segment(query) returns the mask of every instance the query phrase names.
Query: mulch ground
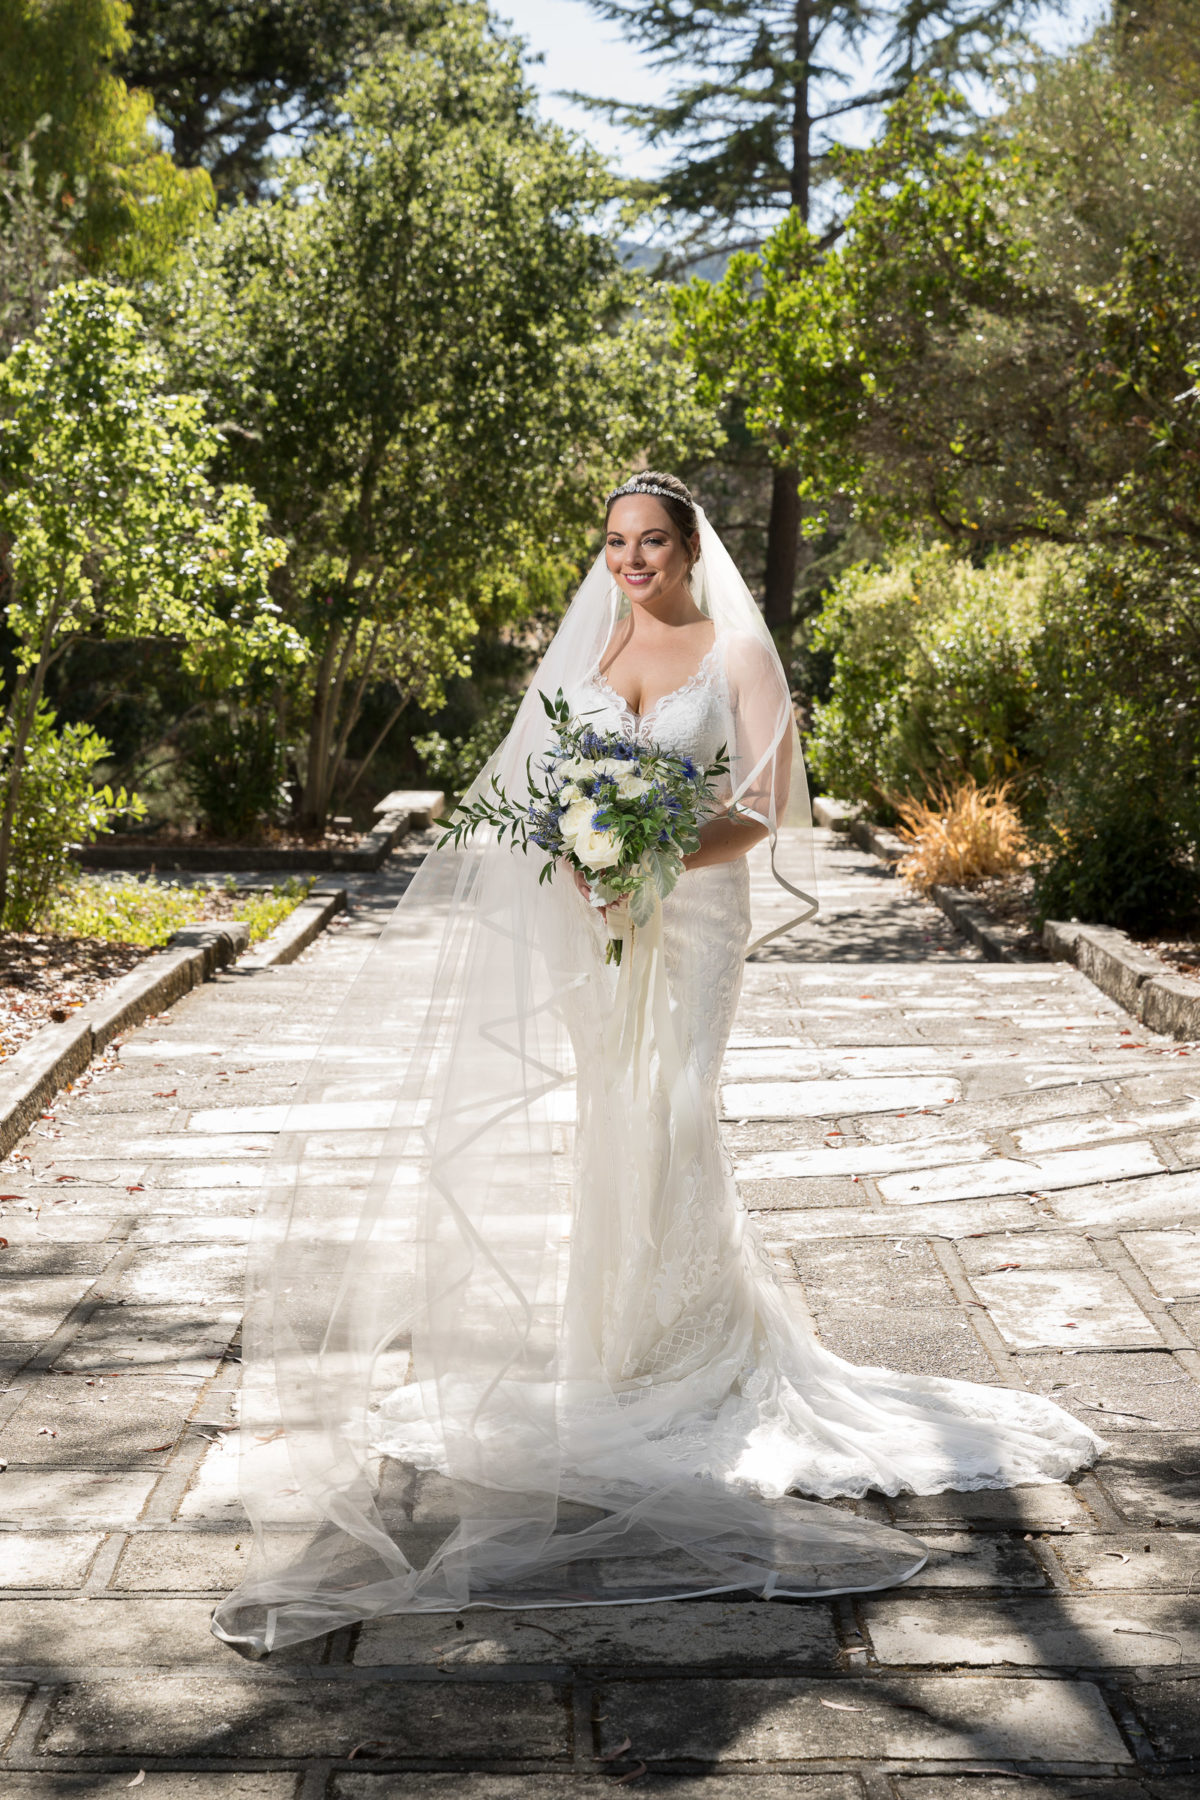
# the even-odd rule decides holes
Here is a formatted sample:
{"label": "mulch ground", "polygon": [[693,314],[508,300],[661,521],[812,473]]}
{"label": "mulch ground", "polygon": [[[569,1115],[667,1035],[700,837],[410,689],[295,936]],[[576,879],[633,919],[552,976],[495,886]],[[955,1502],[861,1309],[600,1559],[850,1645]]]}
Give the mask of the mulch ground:
{"label": "mulch ground", "polygon": [[[1034,933],[1032,893],[1033,883],[1030,873],[1022,872],[983,880],[972,891],[986,908],[1002,921],[1030,934]],[[1146,950],[1160,958],[1172,971],[1194,978],[1200,978],[1200,942],[1195,935],[1173,938],[1133,935],[1134,939]]]}
{"label": "mulch ground", "polygon": [[101,939],[6,931],[0,933],[0,1055],[7,1058],[26,1043],[42,1025],[65,1022],[73,1012],[101,995],[109,986],[153,951],[141,946],[111,943]]}
{"label": "mulch ground", "polygon": [[[22,1047],[44,1025],[63,1022],[80,1008],[101,996],[113,983],[147,957],[156,953],[156,948],[95,938],[46,933],[0,931],[0,1063]],[[217,921],[231,916],[239,896],[217,889],[204,892],[202,904],[198,906],[192,922]]]}
{"label": "mulch ground", "polygon": [[350,825],[329,825],[322,835],[306,834],[283,828],[267,829],[255,838],[223,838],[191,829],[157,830],[151,835],[135,832],[106,834],[99,842],[104,847],[132,847],[169,850],[185,847],[219,851],[225,849],[268,849],[341,850],[356,847],[367,826],[360,829]]}

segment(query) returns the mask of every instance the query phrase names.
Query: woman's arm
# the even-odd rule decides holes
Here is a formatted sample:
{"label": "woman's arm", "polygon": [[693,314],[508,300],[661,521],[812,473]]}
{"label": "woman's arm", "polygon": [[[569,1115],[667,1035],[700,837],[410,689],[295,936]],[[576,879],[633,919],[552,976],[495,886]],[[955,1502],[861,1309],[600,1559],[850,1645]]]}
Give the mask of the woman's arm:
{"label": "woman's arm", "polygon": [[711,820],[700,829],[700,849],[684,857],[684,869],[691,870],[732,862],[745,855],[759,842],[767,836],[767,827],[759,822],[725,814]]}
{"label": "woman's arm", "polygon": [[744,773],[738,792],[738,811],[721,813],[702,827],[700,849],[683,859],[688,870],[735,862],[768,836],[767,818],[777,819],[786,808],[791,769],[791,703],[777,666],[766,647],[747,634],[738,634],[725,645],[725,661],[735,719],[736,745],[735,770]]}

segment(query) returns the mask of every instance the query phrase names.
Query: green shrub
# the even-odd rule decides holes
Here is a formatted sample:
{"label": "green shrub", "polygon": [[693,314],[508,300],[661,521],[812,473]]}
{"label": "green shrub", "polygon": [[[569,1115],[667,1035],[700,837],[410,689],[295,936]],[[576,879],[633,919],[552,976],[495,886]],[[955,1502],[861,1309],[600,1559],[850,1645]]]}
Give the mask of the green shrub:
{"label": "green shrub", "polygon": [[1140,936],[1185,926],[1195,921],[1200,897],[1196,866],[1182,846],[1152,787],[1133,781],[1108,797],[1108,805],[1093,804],[1076,816],[1071,827],[1048,825],[1034,874],[1034,907],[1040,923],[1048,918],[1071,919],[1112,925]]}
{"label": "green shrub", "polygon": [[[93,786],[92,771],[109,753],[110,745],[87,724],[68,724],[58,730],[53,712],[44,703],[38,706],[25,750],[8,864],[8,888],[3,923],[8,929],[27,930],[37,922],[57,888],[78,878],[78,868],[71,855],[72,846],[111,829],[115,814],[142,815],[142,801],[122,790]],[[11,728],[6,726],[0,738],[0,766],[7,765],[11,750]]]}
{"label": "green shrub", "polygon": [[[56,893],[37,922],[41,929],[147,947],[162,947],[180,927],[208,916],[246,921],[253,942],[267,935],[305,898],[314,878],[290,877],[265,892],[240,893],[227,882],[224,889],[166,881],[152,875],[143,877],[87,876]],[[219,894],[225,903],[218,907],[212,903]]]}
{"label": "green shrub", "polygon": [[1040,688],[1046,699],[1034,734],[1043,765],[1034,901],[1040,916],[1108,923],[1139,934],[1187,926],[1200,917],[1200,710],[1200,612],[1195,579],[1186,570],[1173,575],[1153,553],[1092,551],[1075,559],[1070,576],[1048,591],[1044,631],[1037,650]]}
{"label": "green shrub", "polygon": [[284,785],[285,751],[274,715],[264,709],[217,711],[189,733],[183,783],[206,828],[219,837],[242,838],[283,816],[289,801]]}
{"label": "green shrub", "polygon": [[520,697],[506,694],[491,702],[466,734],[447,738],[436,731],[413,739],[413,750],[420,757],[428,780],[443,784],[451,793],[460,794],[465,791],[508,731],[520,703]]}
{"label": "green shrub", "polygon": [[829,790],[891,816],[890,795],[929,792],[937,783],[971,776],[980,784],[1028,774],[1036,761],[1032,739],[1039,703],[1034,647],[1039,633],[1044,592],[1057,576],[1062,553],[1044,548],[995,554],[979,567],[938,546],[900,551],[887,566],[856,565],[837,581],[812,631],[812,651],[833,655],[829,698],[815,706],[808,750],[817,776]]}

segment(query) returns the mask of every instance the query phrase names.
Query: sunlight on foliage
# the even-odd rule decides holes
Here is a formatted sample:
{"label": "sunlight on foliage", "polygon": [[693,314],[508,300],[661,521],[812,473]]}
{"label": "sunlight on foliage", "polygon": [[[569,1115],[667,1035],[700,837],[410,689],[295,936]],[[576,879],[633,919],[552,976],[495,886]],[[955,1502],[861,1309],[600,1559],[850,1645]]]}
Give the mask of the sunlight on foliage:
{"label": "sunlight on foliage", "polygon": [[969,775],[953,785],[941,784],[924,798],[897,797],[892,801],[901,821],[898,834],[914,848],[898,865],[899,873],[912,887],[925,894],[935,885],[966,886],[990,876],[1004,874],[1024,866],[1028,859],[1026,835],[1011,795],[1011,782],[997,780],[981,786]]}
{"label": "sunlight on foliage", "polygon": [[[88,877],[60,889],[38,922],[42,930],[161,948],[180,927],[208,918],[215,924],[228,920],[247,922],[253,943],[267,936],[307,896],[313,878],[289,878],[264,892],[236,893],[230,904],[229,886],[190,886],[151,877]],[[215,904],[217,895],[223,900],[219,910]]]}

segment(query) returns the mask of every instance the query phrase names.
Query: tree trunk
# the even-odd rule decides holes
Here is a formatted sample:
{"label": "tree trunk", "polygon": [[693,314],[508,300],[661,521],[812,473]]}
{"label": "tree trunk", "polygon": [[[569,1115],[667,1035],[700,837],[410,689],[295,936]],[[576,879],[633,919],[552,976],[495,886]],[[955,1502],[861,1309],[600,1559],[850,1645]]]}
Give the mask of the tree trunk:
{"label": "tree trunk", "polygon": [[791,132],[792,157],[790,176],[790,201],[807,225],[809,219],[811,188],[811,144],[812,122],[810,112],[810,63],[812,52],[811,21],[811,0],[795,0],[793,34],[793,57],[796,71],[793,92]]}
{"label": "tree trunk", "polygon": [[791,623],[798,554],[801,505],[798,491],[800,473],[794,466],[774,469],[771,506],[768,529],[767,554],[764,588],[764,611],[767,624],[772,631],[784,629]]}
{"label": "tree trunk", "polygon": [[[764,613],[771,630],[785,629],[791,624],[800,539],[801,507],[798,492],[801,471],[790,465],[775,469],[768,526],[764,592]],[[807,225],[811,200],[811,145],[812,123],[810,112],[811,0],[795,0],[793,19],[793,56],[795,67],[791,129],[790,202]]]}
{"label": "tree trunk", "polygon": [[329,747],[332,735],[333,675],[336,651],[336,628],[331,625],[315,674],[313,698],[309,722],[305,775],[298,820],[302,831],[323,832],[328,808],[328,791],[327,776]]}

